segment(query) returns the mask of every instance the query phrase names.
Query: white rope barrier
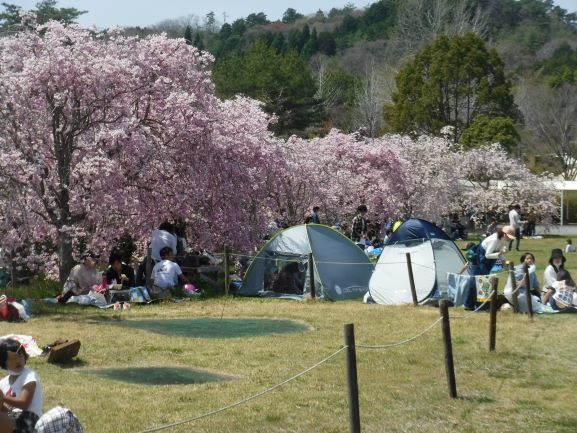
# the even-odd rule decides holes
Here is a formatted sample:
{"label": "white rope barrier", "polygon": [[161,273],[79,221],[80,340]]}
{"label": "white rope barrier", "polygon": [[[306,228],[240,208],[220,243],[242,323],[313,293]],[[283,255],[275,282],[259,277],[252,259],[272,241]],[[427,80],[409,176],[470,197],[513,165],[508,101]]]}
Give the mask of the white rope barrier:
{"label": "white rope barrier", "polygon": [[356,348],[373,349],[379,349],[395,347],[410,343],[411,342],[426,334],[429,331],[443,319],[440,317],[426,328],[424,330],[413,336],[404,340],[398,341],[400,342],[386,344],[382,345],[362,345],[356,344],[355,346]]}
{"label": "white rope barrier", "polygon": [[201,415],[153,428],[139,432],[140,433],[151,433],[171,428],[188,423],[217,414],[236,407],[262,396],[300,377],[327,362],[341,352],[349,347],[348,346],[344,346],[339,349],[312,366],[293,376],[275,385],[249,397],[226,406],[206,413]]}

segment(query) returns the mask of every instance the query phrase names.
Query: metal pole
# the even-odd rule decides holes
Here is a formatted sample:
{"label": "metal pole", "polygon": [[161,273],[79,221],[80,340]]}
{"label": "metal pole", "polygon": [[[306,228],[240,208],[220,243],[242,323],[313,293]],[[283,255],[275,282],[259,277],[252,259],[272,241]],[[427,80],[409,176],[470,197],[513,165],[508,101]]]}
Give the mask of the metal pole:
{"label": "metal pole", "polygon": [[414,276],[412,268],[411,257],[410,253],[407,252],[406,255],[407,266],[409,278],[411,293],[413,301],[413,304],[415,307],[418,306],[418,301],[417,297],[415,284],[414,280]]}
{"label": "metal pole", "polygon": [[356,355],[354,331],[354,324],[344,324],[344,333],[345,345],[347,346],[346,357],[347,380],[348,390],[349,416],[349,429],[350,433],[360,433],[361,429],[360,422],[360,415],[358,393],[358,385],[357,374]]}
{"label": "metal pole", "polygon": [[452,399],[457,398],[457,393],[453,359],[452,346],[449,316],[447,300],[441,300],[439,303],[440,311],[442,318],[442,329],[444,348],[445,367],[448,385],[449,394]]}

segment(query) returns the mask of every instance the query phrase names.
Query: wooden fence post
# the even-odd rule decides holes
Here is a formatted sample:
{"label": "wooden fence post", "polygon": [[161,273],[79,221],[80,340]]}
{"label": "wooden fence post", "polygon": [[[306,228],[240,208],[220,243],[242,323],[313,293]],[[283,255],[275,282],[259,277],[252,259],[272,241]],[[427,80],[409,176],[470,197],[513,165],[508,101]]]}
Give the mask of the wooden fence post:
{"label": "wooden fence post", "polygon": [[344,324],[344,335],[345,345],[347,346],[346,355],[347,382],[348,388],[349,418],[350,433],[360,433],[361,429],[360,424],[360,415],[358,393],[358,387],[355,343],[354,330],[354,324]]}
{"label": "wooden fence post", "polygon": [[530,321],[531,320],[533,320],[532,295],[531,297],[531,286],[529,270],[529,266],[525,263],[524,267],[525,289],[525,294],[527,305],[527,309]]}
{"label": "wooden fence post", "polygon": [[440,300],[439,305],[440,313],[442,317],[442,329],[444,348],[445,367],[448,385],[449,394],[452,399],[457,398],[457,393],[453,359],[452,346],[449,316],[447,300]]}
{"label": "wooden fence post", "polygon": [[513,262],[509,262],[509,280],[513,291],[512,296],[513,311],[518,313],[518,294],[515,275],[514,266]]}
{"label": "wooden fence post", "polygon": [[489,351],[495,351],[496,341],[496,333],[497,311],[497,301],[498,297],[497,293],[498,285],[498,278],[494,277],[491,280],[491,287],[492,293],[490,299],[490,315],[489,338]]}
{"label": "wooden fence post", "polygon": [[309,274],[310,290],[311,298],[314,299],[316,298],[316,289],[315,285],[314,268],[314,260],[312,252],[311,254],[310,252],[308,262]]}
{"label": "wooden fence post", "polygon": [[152,265],[151,248],[149,247],[147,251],[146,261],[145,266],[145,282],[147,289],[151,290],[152,286],[152,280],[151,276],[152,270]]}
{"label": "wooden fence post", "polygon": [[418,306],[418,301],[417,297],[413,271],[412,266],[410,253],[407,252],[406,255],[407,266],[409,278],[411,293],[413,301],[413,304],[415,307]]}
{"label": "wooden fence post", "polygon": [[224,257],[223,261],[224,265],[224,280],[225,288],[224,292],[227,297],[229,294],[229,288],[230,284],[229,277],[229,253],[228,246],[224,244]]}

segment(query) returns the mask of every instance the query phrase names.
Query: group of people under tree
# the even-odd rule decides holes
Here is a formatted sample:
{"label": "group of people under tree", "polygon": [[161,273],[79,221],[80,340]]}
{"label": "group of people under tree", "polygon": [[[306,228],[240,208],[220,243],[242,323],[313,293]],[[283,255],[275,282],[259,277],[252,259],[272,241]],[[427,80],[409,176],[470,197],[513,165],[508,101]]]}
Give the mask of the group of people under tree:
{"label": "group of people under tree", "polygon": [[[108,289],[122,292],[136,286],[142,286],[146,284],[146,259],[142,260],[138,267],[138,272],[128,263],[132,252],[125,258],[121,249],[115,247],[110,254],[108,260],[108,267],[103,274],[97,267],[101,256],[91,251],[84,252],[78,264],[74,266],[64,284],[62,294],[57,297],[58,303],[66,303],[74,296],[86,295],[96,288],[104,293]],[[174,261],[179,250],[183,252],[186,247],[184,237],[179,236],[174,225],[164,221],[157,229],[152,232],[150,246],[152,271],[150,276],[153,284],[148,289],[149,294],[152,299],[161,299],[171,297],[176,287],[189,282],[179,265]],[[122,295],[118,295],[120,300],[127,300]]]}

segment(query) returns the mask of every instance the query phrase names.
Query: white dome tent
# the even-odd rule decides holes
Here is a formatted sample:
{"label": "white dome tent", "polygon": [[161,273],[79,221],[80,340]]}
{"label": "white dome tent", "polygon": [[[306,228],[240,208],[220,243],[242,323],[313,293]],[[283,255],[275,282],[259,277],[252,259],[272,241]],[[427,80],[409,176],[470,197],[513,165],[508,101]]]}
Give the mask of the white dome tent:
{"label": "white dome tent", "polygon": [[447,272],[457,273],[462,269],[465,259],[455,244],[441,229],[426,221],[418,219],[409,219],[398,228],[387,242],[377,263],[369,284],[369,292],[372,299],[378,304],[397,304],[412,303],[412,298],[406,258],[406,253],[410,253],[413,272],[418,301],[423,302],[429,299],[438,292],[442,293],[448,291]]}

